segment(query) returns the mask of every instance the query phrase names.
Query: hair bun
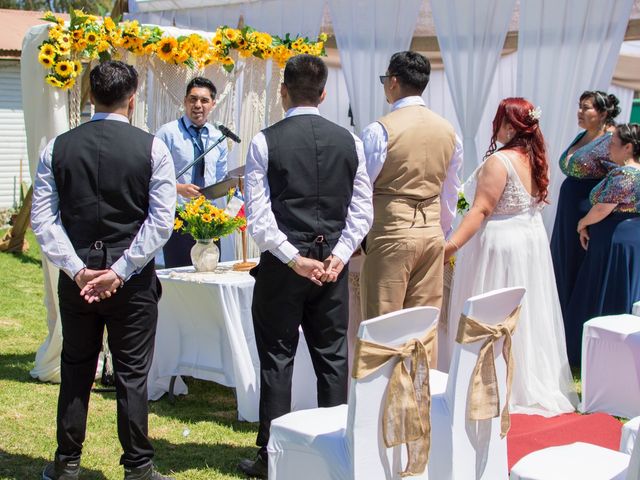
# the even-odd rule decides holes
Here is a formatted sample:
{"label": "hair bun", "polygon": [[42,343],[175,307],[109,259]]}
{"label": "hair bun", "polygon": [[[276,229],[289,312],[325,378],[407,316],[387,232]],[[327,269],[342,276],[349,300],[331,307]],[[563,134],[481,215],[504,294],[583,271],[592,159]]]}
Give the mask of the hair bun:
{"label": "hair bun", "polygon": [[618,116],[621,112],[621,108],[619,106],[620,100],[613,94],[608,94],[606,98],[607,98],[607,104],[606,108],[607,112],[607,118],[611,120]]}

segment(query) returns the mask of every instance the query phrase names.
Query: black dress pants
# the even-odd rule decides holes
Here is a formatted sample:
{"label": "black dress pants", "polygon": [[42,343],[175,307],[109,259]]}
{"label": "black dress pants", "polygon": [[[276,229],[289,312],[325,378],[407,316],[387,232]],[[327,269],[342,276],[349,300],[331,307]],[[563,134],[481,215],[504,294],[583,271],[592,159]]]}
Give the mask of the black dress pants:
{"label": "black dress pants", "polygon": [[[196,242],[189,234],[173,231],[169,241],[163,246],[164,266],[166,268],[174,268],[193,265],[190,254],[192,248]],[[220,240],[214,241],[220,250]]]}
{"label": "black dress pants", "polygon": [[348,375],[347,344],[348,310],[348,286],[347,265],[336,282],[317,286],[309,280],[298,275],[290,268],[268,252],[262,254],[259,264],[255,272],[256,282],[253,295],[252,312],[256,343],[260,361],[260,385],[259,428],[256,444],[262,448],[268,444],[270,424],[272,420],[291,411],[291,393],[294,359],[298,343],[300,325],[304,333],[317,379],[318,407],[336,406],[347,402]]}
{"label": "black dress pants", "polygon": [[189,234],[173,231],[171,237],[163,247],[163,252],[165,268],[174,268],[184,266],[192,265],[190,254],[191,249],[196,242]]}
{"label": "black dress pants", "polygon": [[61,381],[58,404],[57,421],[57,459],[64,461],[79,460],[85,436],[88,405],[102,343],[103,330],[106,324],[109,345],[113,359],[116,388],[118,436],[123,449],[120,463],[127,467],[138,467],[148,464],[155,453],[148,438],[148,418],[147,377],[152,358],[157,320],[157,304],[160,294],[160,285],[151,263],[138,275],[131,277],[117,293],[110,298],[90,305],[79,295],[79,288],[67,275],[61,272],[58,287],[63,338],[61,361]]}

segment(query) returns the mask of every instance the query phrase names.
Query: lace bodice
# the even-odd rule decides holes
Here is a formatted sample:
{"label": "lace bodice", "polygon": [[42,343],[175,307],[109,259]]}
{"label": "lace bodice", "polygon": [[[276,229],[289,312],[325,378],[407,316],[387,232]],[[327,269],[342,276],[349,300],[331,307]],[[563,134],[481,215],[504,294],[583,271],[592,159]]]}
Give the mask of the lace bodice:
{"label": "lace bodice", "polygon": [[[508,157],[502,153],[498,152],[495,155],[502,161],[506,168],[508,175],[506,184],[502,194],[491,216],[498,215],[513,215],[523,213],[535,209],[542,209],[541,205],[536,198],[531,196],[525,188],[512,165]],[[464,187],[466,200],[472,200],[475,196],[475,191],[477,187],[477,177],[479,172],[483,165],[481,164],[473,173],[465,183]]]}

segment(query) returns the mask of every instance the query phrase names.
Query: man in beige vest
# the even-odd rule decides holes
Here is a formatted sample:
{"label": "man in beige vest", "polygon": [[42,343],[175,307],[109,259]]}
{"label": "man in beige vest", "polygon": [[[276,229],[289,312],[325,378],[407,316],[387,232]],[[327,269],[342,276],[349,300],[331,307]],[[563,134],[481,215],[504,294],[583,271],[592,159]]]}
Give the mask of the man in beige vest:
{"label": "man in beige vest", "polygon": [[364,319],[414,306],[430,306],[441,307],[443,291],[444,233],[449,233],[455,215],[459,183],[457,172],[462,162],[462,148],[450,123],[427,108],[421,96],[429,80],[430,66],[428,59],[416,52],[397,52],[391,58],[386,74],[380,77],[387,101],[392,105],[392,111],[367,127],[363,133],[367,169],[373,184],[374,221],[366,241],[366,255],[361,274],[361,298]]}

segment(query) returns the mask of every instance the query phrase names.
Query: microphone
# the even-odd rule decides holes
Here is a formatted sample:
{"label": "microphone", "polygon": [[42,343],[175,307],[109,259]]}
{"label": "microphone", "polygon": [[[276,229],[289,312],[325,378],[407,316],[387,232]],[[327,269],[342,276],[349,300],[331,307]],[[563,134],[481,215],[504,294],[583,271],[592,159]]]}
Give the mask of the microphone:
{"label": "microphone", "polygon": [[221,133],[229,138],[233,141],[237,143],[241,143],[241,139],[233,132],[228,128],[221,123],[219,122],[215,122],[216,127]]}

